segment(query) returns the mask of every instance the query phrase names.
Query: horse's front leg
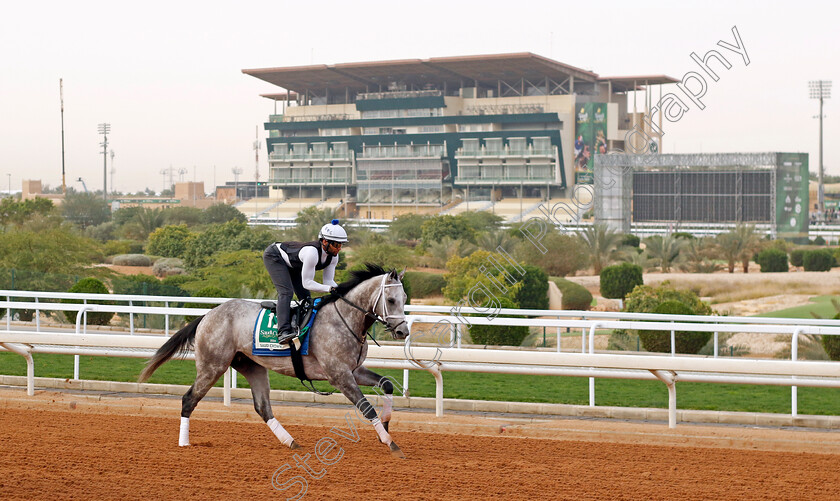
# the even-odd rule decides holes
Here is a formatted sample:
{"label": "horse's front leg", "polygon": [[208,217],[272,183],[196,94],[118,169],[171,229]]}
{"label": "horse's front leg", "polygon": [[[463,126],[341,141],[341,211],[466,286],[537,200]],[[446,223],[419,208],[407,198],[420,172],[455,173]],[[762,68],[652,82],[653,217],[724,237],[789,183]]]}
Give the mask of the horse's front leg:
{"label": "horse's front leg", "polygon": [[391,418],[393,403],[394,384],[395,382],[401,395],[403,394],[401,386],[390,378],[378,374],[370,370],[363,366],[359,366],[354,372],[355,380],[358,386],[371,386],[383,399],[383,409],[380,418],[385,430],[389,432],[389,423]]}
{"label": "horse's front leg", "polygon": [[328,381],[345,395],[373,426],[381,442],[389,447],[393,455],[401,458],[405,457],[401,450],[393,440],[383,424],[374,407],[361,392],[357,383],[353,372],[348,370],[337,375],[332,375]]}

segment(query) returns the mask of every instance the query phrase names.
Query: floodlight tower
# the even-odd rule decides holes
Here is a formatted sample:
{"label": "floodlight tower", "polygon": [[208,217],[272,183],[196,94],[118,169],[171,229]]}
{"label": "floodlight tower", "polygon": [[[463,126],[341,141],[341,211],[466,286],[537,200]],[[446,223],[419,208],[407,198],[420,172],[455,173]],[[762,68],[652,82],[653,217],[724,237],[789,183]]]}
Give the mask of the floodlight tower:
{"label": "floodlight tower", "polygon": [[115,153],[113,149],[110,151],[111,165],[110,173],[111,177],[111,193],[114,194],[114,178],[115,172],[114,161]]}
{"label": "floodlight tower", "polygon": [[819,103],[820,107],[818,116],[819,120],[819,160],[818,183],[818,209],[821,213],[824,212],[824,192],[823,177],[824,173],[823,160],[823,100],[830,98],[830,91],[832,82],[827,80],[818,80],[816,81],[809,81],[809,96],[813,99],[819,99]]}
{"label": "floodlight tower", "polygon": [[108,141],[107,136],[110,132],[110,124],[106,123],[98,124],[98,133],[103,135],[103,142],[100,144],[103,148],[103,198],[107,200],[107,154]]}
{"label": "floodlight tower", "polygon": [[235,204],[238,200],[238,178],[241,173],[242,175],[243,169],[236,167],[235,167],[231,170],[235,177],[235,198],[234,202]]}

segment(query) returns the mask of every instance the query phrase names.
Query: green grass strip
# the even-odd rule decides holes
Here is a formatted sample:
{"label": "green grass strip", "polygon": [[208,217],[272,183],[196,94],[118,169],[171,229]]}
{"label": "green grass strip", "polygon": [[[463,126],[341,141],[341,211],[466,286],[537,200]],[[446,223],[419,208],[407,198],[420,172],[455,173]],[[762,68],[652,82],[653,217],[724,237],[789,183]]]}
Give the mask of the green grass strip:
{"label": "green grass strip", "polygon": [[[524,402],[555,403],[588,405],[588,378],[475,373],[445,372],[444,377],[444,398]],[[790,413],[791,392],[789,387],[680,382],[677,386],[679,409],[688,409],[751,412]],[[602,406],[667,408],[668,400],[665,384],[655,381],[596,379],[596,404]],[[146,361],[142,359],[89,356],[80,356],[80,378],[85,379],[135,382]],[[801,387],[798,394],[799,413],[817,415],[840,415],[840,389]],[[40,377],[71,378],[73,371],[73,355],[34,354],[35,374]],[[195,376],[194,361],[171,360],[159,368],[148,382],[191,385]],[[410,396],[435,397],[434,377],[424,371],[410,371]],[[26,375],[25,359],[13,353],[0,353],[0,375]],[[285,390],[303,390],[301,384],[294,378],[270,372],[271,388]],[[402,384],[402,370],[376,370],[381,374],[390,376]],[[327,383],[319,382],[315,385],[323,391],[331,388]],[[246,380],[239,374],[238,387],[248,387]],[[365,393],[375,393],[369,388],[362,388]],[[221,378],[215,385],[222,386]]]}

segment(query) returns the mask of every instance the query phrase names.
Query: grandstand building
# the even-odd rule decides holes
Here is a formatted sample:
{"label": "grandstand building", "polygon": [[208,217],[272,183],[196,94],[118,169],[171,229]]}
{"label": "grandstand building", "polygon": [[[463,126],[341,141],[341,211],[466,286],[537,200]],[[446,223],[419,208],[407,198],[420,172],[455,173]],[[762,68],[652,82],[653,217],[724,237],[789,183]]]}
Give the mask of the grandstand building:
{"label": "grandstand building", "polygon": [[641,128],[661,144],[661,138],[643,117],[649,111],[646,103],[637,107],[636,96],[641,94],[649,104],[651,87],[679,81],[665,76],[606,78],[597,74],[530,53],[510,54],[369,62],[241,70],[245,73],[283,88],[281,92],[262,95],[275,101],[275,112],[265,125],[268,132],[270,198],[279,200],[306,199],[337,204],[365,219],[389,219],[402,212],[438,213],[442,211],[502,209],[505,202],[512,205],[509,219],[515,220],[540,202],[566,199],[575,183],[591,183],[595,156],[613,148],[624,148],[625,135],[634,128]]}

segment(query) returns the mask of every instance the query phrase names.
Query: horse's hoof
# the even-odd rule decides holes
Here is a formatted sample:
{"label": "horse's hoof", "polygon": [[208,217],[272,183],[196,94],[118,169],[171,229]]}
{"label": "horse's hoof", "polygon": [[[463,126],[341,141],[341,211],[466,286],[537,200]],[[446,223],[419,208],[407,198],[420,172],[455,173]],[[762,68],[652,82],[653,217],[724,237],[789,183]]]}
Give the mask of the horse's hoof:
{"label": "horse's hoof", "polygon": [[391,442],[389,446],[392,456],[397,457],[395,458],[405,459],[406,457],[399,447],[395,442]]}
{"label": "horse's hoof", "polygon": [[293,440],[289,446],[290,449],[293,450],[300,449],[301,447],[297,442]]}

